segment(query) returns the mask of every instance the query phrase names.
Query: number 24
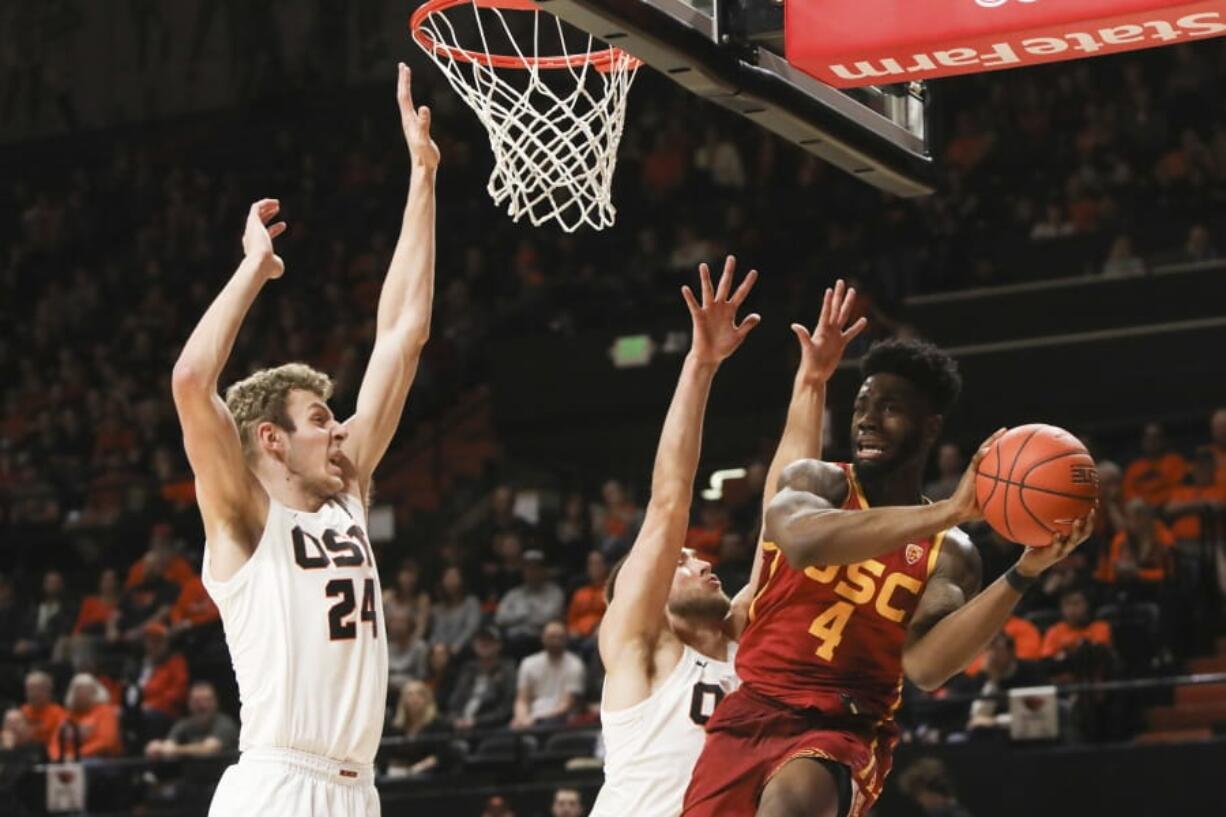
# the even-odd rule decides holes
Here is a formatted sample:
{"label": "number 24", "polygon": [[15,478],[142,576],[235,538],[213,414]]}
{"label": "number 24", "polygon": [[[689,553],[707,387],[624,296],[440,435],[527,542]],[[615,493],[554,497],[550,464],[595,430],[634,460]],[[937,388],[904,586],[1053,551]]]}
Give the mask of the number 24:
{"label": "number 24", "polygon": [[[356,596],[355,581],[351,579],[332,579],[325,587],[325,593],[328,598],[340,597],[328,612],[330,640],[352,640],[356,638],[358,622],[354,620],[348,620],[355,610],[356,604]],[[362,622],[370,621],[372,637],[377,638],[378,634],[374,580],[368,577],[365,581],[359,618]]]}

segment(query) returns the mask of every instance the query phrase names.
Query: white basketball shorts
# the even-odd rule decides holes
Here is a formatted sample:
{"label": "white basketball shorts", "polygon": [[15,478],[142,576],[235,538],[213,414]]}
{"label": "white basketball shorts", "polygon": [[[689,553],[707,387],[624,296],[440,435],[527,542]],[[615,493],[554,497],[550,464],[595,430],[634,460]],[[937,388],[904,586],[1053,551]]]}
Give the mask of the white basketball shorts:
{"label": "white basketball shorts", "polygon": [[287,749],[252,748],[242,753],[239,762],[227,768],[215,790],[208,817],[380,817],[380,803],[373,781],[373,768],[369,765],[343,763],[320,756]]}

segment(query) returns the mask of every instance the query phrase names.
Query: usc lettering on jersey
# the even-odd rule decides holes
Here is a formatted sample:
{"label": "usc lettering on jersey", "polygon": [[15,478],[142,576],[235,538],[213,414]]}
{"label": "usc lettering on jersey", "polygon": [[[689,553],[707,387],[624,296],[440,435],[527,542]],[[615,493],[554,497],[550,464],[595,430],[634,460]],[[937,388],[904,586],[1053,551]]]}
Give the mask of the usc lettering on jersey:
{"label": "usc lettering on jersey", "polygon": [[[749,622],[742,636],[736,666],[743,685],[760,694],[798,708],[813,708],[825,712],[889,718],[900,701],[902,676],[902,651],[907,629],[927,580],[937,561],[944,533],[906,545],[880,557],[848,565],[813,566],[800,571],[792,569],[774,543],[764,543],[762,586],[750,606]],[[850,485],[843,510],[863,510],[869,506],[849,464],[842,464]]]}

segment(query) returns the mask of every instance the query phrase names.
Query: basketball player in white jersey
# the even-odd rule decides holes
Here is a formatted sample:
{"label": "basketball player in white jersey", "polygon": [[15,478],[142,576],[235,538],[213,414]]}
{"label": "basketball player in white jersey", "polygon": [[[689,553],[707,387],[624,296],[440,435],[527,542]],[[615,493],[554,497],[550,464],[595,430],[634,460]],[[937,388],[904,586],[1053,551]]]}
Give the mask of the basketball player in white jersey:
{"label": "basketball player in white jersey", "polygon": [[272,241],[286,229],[281,221],[265,226],[278,214],[279,202],[267,199],[251,205],[243,238],[245,258],[188,339],[173,372],[173,390],[207,538],[201,578],[221,613],[241,696],[240,761],[225,772],[210,807],[212,817],[378,816],[380,809],[371,771],[383,724],[388,670],[380,585],[365,527],[372,474],[394,435],[429,332],[434,273],[434,185],[439,153],[430,136],[430,111],[412,105],[409,69],[400,65],[397,95],[412,168],[401,231],[379,299],[374,346],[351,419],[339,423],[326,404],[332,385],[329,377],[299,362],[261,371],[229,387],[223,403],[217,385],[244,317],[263,286],[285,272]]}
{"label": "basketball player in white jersey", "polygon": [[[707,398],[716,367],[735,350],[758,319],[754,314],[735,327],[735,313],[754,283],[753,271],[730,298],[734,259],[729,257],[718,286],[713,292],[706,264],[700,267],[703,301],[699,304],[687,287],[683,291],[693,322],[693,342],[663,428],[652,478],[652,492],[641,531],[626,559],[615,568],[608,582],[609,607],[599,628],[599,648],[606,671],[601,710],[605,755],[605,780],[590,817],[676,817],[704,740],[703,727],[721,698],[740,684],[734,672],[735,641],[747,622],[761,562],[761,540],[749,582],[731,603],[707,563],[684,547]],[[767,474],[762,507],[773,499],[782,468],[796,459],[821,455],[825,387],[850,341],[866,327],[863,317],[843,331],[853,311],[855,294],[840,281],[825,296],[817,327],[811,332],[798,324],[792,325],[801,353],[783,434]]]}

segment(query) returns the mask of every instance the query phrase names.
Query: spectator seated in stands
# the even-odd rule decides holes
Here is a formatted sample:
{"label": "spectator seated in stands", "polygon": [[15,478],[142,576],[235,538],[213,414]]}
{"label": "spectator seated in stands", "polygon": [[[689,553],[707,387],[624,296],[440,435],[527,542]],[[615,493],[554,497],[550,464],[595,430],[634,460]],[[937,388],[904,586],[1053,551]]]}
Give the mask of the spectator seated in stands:
{"label": "spectator seated in stands", "polygon": [[1160,424],[1152,422],[1145,425],[1141,443],[1142,455],[1129,464],[1124,474],[1122,489],[1124,500],[1140,498],[1153,507],[1162,507],[1169,501],[1171,491],[1183,480],[1187,470],[1187,463],[1181,455],[1168,449],[1164,430]]}
{"label": "spectator seated in stands", "polygon": [[59,656],[62,650],[59,642],[71,632],[75,612],[66,600],[63,575],[57,570],[49,570],[43,576],[41,598],[27,612],[23,619],[21,636],[17,641],[13,649],[15,656],[26,661],[44,660]]}
{"label": "spectator seated in stands", "polygon": [[1212,447],[1202,445],[1196,451],[1192,462],[1188,480],[1172,490],[1170,499],[1163,509],[1163,516],[1170,521],[1170,529],[1178,545],[1185,543],[1199,547],[1204,538],[1205,522],[1214,522],[1220,518],[1226,506],[1226,483],[1217,482],[1217,464]]}
{"label": "spectator seated in stands", "polygon": [[135,681],[140,693],[142,720],[142,736],[147,740],[164,736],[178,717],[182,715],[187,700],[189,680],[187,663],[181,653],[171,651],[167,628],[158,622],[145,626],[144,637],[144,654]]}
{"label": "spectator seated in stands", "polygon": [[1115,657],[1111,626],[1105,621],[1091,619],[1090,594],[1082,587],[1074,587],[1065,591],[1060,600],[1061,620],[1049,627],[1044,635],[1041,657],[1047,661],[1051,672],[1066,677],[1087,679],[1106,675],[1114,665]]}
{"label": "spectator seated in stands", "polygon": [[465,649],[480,626],[482,617],[479,600],[468,592],[462,570],[456,566],[449,566],[442,572],[437,597],[431,608],[430,640],[433,645],[445,644],[452,654],[458,654]]}
{"label": "spectator seated in stands", "polygon": [[[152,564],[161,565],[160,574],[182,587],[196,574],[188,560],[175,548],[172,527],[166,523],[156,523],[151,530],[149,548],[146,554],[131,565],[125,581],[125,589],[135,588],[145,582]],[[149,554],[159,553],[162,558],[149,560]]]}
{"label": "spectator seated in stands", "polygon": [[449,700],[448,711],[454,727],[459,730],[488,729],[506,726],[512,716],[516,695],[516,672],[514,662],[503,657],[501,635],[495,628],[487,627],[477,632],[472,643],[475,657],[464,665]]}
{"label": "spectator seated in stands", "polygon": [[[1042,634],[1036,626],[1026,619],[1013,615],[1006,621],[1001,633],[1008,636],[1013,654],[1019,661],[1038,661],[1042,656]],[[996,644],[995,639],[985,651],[972,661],[965,671],[966,676],[975,676],[982,672]]]}
{"label": "spectator seated in stands", "polygon": [[53,700],[53,679],[48,673],[40,671],[32,671],[25,678],[25,701],[20,710],[29,724],[35,738],[44,745],[48,744],[60,722],[65,717],[65,710]]}
{"label": "spectator seated in stands", "polygon": [[416,637],[424,637],[430,623],[431,601],[428,593],[420,589],[420,579],[421,573],[419,564],[413,557],[402,560],[396,573],[395,584],[383,592],[385,614],[390,615],[393,610],[407,610],[411,615],[414,623]]}
{"label": "spectator seated in stands", "polygon": [[559,620],[545,624],[541,636],[543,650],[525,658],[519,666],[514,718],[511,727],[521,728],[563,725],[576,710],[584,690],[586,677],[584,664],[578,656],[566,650],[567,637],[565,625]]}
{"label": "spectator seated in stands", "polygon": [[488,550],[480,565],[480,594],[483,612],[493,613],[507,592],[521,584],[524,578],[524,544],[521,535],[512,531],[505,531],[494,534]]}
{"label": "spectator seated in stands", "polygon": [[164,740],[150,740],[145,747],[145,755],[151,758],[172,759],[184,757],[198,758],[237,751],[239,731],[238,726],[232,718],[219,710],[216,692],[212,684],[206,681],[197,681],[191,687],[188,702],[188,715],[175,722]]}
{"label": "spectator seated in stands", "polygon": [[423,682],[433,691],[436,701],[449,701],[455,686],[456,676],[456,668],[452,652],[446,643],[438,643],[430,645],[427,657],[426,670]]}
{"label": "spectator seated in stands", "polygon": [[1147,269],[1145,261],[1135,253],[1132,239],[1126,235],[1120,235],[1112,243],[1102,269],[1102,276],[1107,277],[1119,277],[1143,275]]}
{"label": "spectator seated in stands", "polygon": [[499,602],[494,618],[495,624],[502,629],[507,641],[507,653],[515,657],[522,657],[540,646],[540,632],[548,622],[561,618],[564,612],[565,598],[561,589],[549,579],[549,570],[545,563],[544,554],[538,550],[531,550],[523,553],[523,584],[509,590]]}
{"label": "spectator seated in stands", "polygon": [[928,757],[919,759],[911,763],[899,776],[899,789],[920,807],[926,817],[971,817],[970,813],[957,801],[952,781],[943,763],[935,758]]}
{"label": "spectator seated in stands", "polygon": [[1009,728],[1009,716],[1007,702],[1003,702],[995,697],[1012,689],[1036,686],[1045,681],[1045,676],[1039,667],[1030,661],[1021,660],[1015,646],[1015,641],[1004,631],[994,637],[987,650],[983,666],[983,683],[978,693],[984,696],[971,704],[967,727],[968,731],[975,732],[981,730],[995,731]]}
{"label": "spectator seated in stands", "polygon": [[433,691],[423,681],[411,680],[399,687],[399,697],[388,734],[418,739],[412,743],[389,750],[390,756],[388,774],[392,777],[421,777],[447,771],[453,760],[447,737],[453,733],[450,725],[439,715]]}
{"label": "spectator seated in stands", "polygon": [[594,507],[591,515],[596,547],[600,548],[611,565],[628,552],[642,522],[643,512],[630,499],[621,483],[615,480],[609,480],[604,483],[601,491],[602,503]]}
{"label": "spectator seated in stands", "polygon": [[562,504],[562,511],[554,526],[554,542],[556,550],[568,567],[578,567],[576,560],[579,555],[591,550],[592,536],[592,526],[587,501],[581,492],[572,492],[567,494]]}
{"label": "spectator seated in stands", "polygon": [[20,610],[12,581],[6,574],[0,574],[0,660],[6,660],[12,657],[14,647],[22,633],[23,617]]}
{"label": "spectator seated in stands", "polygon": [[166,568],[169,556],[165,550],[150,550],[143,559],[144,566],[139,583],[125,588],[120,600],[118,626],[119,636],[124,642],[133,644],[141,640],[148,625],[165,621],[183,589],[180,585],[166,577]]}
{"label": "spectator seated in stands", "polygon": [[182,584],[180,593],[169,615],[171,635],[181,639],[191,634],[194,640],[195,633],[206,632],[200,628],[216,629],[215,625],[220,624],[220,613],[207,592],[200,577],[193,575]]}
{"label": "spectator seated in stands", "polygon": [[550,817],[585,817],[585,808],[581,792],[576,788],[566,787],[556,789],[551,805]]}
{"label": "spectator seated in stands", "polygon": [[413,614],[409,607],[402,607],[385,608],[385,617],[388,648],[389,689],[400,689],[407,681],[424,679],[426,673],[426,666],[429,649],[426,642],[419,636]]}
{"label": "spectator seated in stands", "polygon": [[1158,600],[1160,586],[1166,577],[1175,540],[1169,529],[1158,520],[1156,510],[1141,498],[1135,498],[1126,504],[1126,527],[1115,535],[1104,560],[1100,562],[1096,578],[1122,592],[1132,601],[1154,602]]}
{"label": "spectator seated in stands", "polygon": [[963,475],[965,467],[964,456],[959,445],[953,442],[944,442],[938,449],[937,463],[938,477],[924,485],[923,494],[929,499],[935,501],[945,499],[953,495]]}
{"label": "spectator seated in stands", "polygon": [[79,610],[73,632],[74,636],[85,636],[99,638],[106,636],[108,632],[115,632],[114,628],[118,620],[118,607],[120,600],[120,590],[117,571],[107,567],[99,575],[97,592],[84,598]]}
{"label": "spectator seated in stands", "polygon": [[107,691],[94,676],[83,673],[74,676],[69,685],[65,700],[66,713],[53,734],[48,749],[48,757],[55,762],[70,760],[122,755],[118,712],[116,706],[110,703]]}
{"label": "spectator seated in stands", "polygon": [[605,587],[609,571],[607,563],[599,550],[593,550],[588,553],[586,568],[587,583],[576,589],[572,595],[567,613],[567,631],[574,643],[585,643],[592,639],[606,610]]}

